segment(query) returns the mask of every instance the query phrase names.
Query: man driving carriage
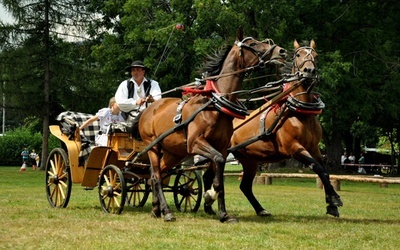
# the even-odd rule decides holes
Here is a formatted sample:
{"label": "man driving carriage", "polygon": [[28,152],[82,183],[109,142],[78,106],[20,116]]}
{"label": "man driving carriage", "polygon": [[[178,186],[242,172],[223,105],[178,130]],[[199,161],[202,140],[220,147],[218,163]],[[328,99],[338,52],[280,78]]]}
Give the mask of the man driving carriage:
{"label": "man driving carriage", "polygon": [[137,125],[139,120],[139,116],[140,112],[144,110],[150,103],[161,98],[161,90],[157,81],[151,79],[145,78],[146,74],[150,71],[150,68],[144,65],[142,61],[134,61],[131,65],[125,68],[126,71],[130,72],[132,77],[120,83],[115,95],[116,101],[120,109],[125,113],[126,117],[127,123],[131,122],[133,129],[137,129]]}

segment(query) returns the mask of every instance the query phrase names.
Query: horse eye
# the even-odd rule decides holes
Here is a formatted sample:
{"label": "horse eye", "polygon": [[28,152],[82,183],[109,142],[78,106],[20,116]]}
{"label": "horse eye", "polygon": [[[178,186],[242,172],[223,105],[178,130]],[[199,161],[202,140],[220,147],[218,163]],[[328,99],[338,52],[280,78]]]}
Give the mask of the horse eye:
{"label": "horse eye", "polygon": [[256,46],[258,44],[254,42],[255,43],[251,43],[250,46]]}
{"label": "horse eye", "polygon": [[300,54],[296,54],[296,57],[300,57]]}

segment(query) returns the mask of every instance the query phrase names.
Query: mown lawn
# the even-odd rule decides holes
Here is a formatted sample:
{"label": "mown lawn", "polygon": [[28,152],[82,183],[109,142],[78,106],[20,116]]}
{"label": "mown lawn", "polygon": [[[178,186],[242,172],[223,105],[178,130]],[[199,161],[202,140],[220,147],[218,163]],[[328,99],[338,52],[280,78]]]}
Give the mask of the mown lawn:
{"label": "mown lawn", "polygon": [[[400,248],[400,185],[393,184],[386,188],[379,188],[379,184],[365,183],[342,182],[340,194],[345,206],[340,208],[341,218],[335,218],[325,214],[324,192],[316,187],[314,179],[274,179],[273,186],[255,185],[254,191],[260,201],[274,216],[267,218],[257,217],[252,208],[240,191],[237,177],[226,177],[226,203],[228,212],[240,218],[238,224],[224,224],[219,222],[217,217],[205,214],[202,208],[196,213],[185,213],[175,212],[177,222],[168,223],[150,217],[151,203],[150,198],[143,209],[127,207],[121,215],[112,215],[104,213],[101,208],[96,190],[86,191],[78,184],[74,184],[69,205],[64,209],[54,209],[49,206],[45,192],[45,175],[43,171],[34,171],[29,169],[24,173],[19,172],[17,167],[0,167],[0,249],[232,249],[395,249]],[[176,211],[171,193],[166,195],[172,209]]]}

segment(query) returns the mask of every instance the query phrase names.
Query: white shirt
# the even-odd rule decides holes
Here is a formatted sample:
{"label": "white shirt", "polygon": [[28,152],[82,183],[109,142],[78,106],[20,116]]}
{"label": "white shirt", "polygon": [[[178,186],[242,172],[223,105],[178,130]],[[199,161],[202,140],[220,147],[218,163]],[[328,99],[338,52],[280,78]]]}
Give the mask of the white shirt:
{"label": "white shirt", "polygon": [[[115,98],[118,105],[121,111],[128,112],[135,110],[136,112],[137,110],[141,111],[145,109],[147,105],[136,105],[136,100],[141,98],[145,98],[144,83],[147,79],[145,78],[140,86],[135,82],[133,78],[128,79],[133,82],[135,91],[134,92],[133,98],[128,98],[128,94],[127,80],[121,82],[115,94]],[[155,100],[161,99],[161,90],[157,81],[151,79],[151,85],[150,94],[153,98]]]}
{"label": "white shirt", "polygon": [[341,158],[341,163],[344,164],[344,161],[348,158],[346,156],[342,155]]}
{"label": "white shirt", "polygon": [[110,124],[116,124],[125,121],[120,112],[117,114],[116,115],[112,114],[111,109],[109,108],[101,108],[96,115],[98,116],[99,120],[100,130],[104,133],[106,133],[108,130]]}

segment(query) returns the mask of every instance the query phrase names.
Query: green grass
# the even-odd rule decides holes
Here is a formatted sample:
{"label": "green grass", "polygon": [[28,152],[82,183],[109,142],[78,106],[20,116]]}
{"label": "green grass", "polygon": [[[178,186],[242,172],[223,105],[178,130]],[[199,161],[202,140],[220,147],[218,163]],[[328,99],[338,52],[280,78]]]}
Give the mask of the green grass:
{"label": "green grass", "polygon": [[150,198],[143,209],[127,207],[121,215],[106,214],[101,209],[96,190],[86,191],[78,184],[74,184],[69,205],[64,209],[54,209],[49,206],[45,192],[45,175],[43,171],[34,171],[29,169],[24,173],[19,172],[17,167],[0,167],[0,249],[233,249],[392,249],[400,248],[400,185],[393,184],[386,188],[379,188],[378,184],[368,183],[342,182],[340,194],[345,206],[340,208],[341,218],[336,218],[326,215],[323,191],[316,188],[315,180],[307,179],[274,179],[273,186],[255,185],[254,191],[260,201],[274,216],[267,218],[257,217],[252,208],[240,191],[237,177],[226,177],[226,205],[229,213],[239,218],[239,224],[221,224],[217,217],[205,214],[202,208],[196,213],[184,213],[176,212],[171,192],[167,194],[167,199],[177,218],[176,222],[166,223],[161,219],[150,218],[151,203]]}

